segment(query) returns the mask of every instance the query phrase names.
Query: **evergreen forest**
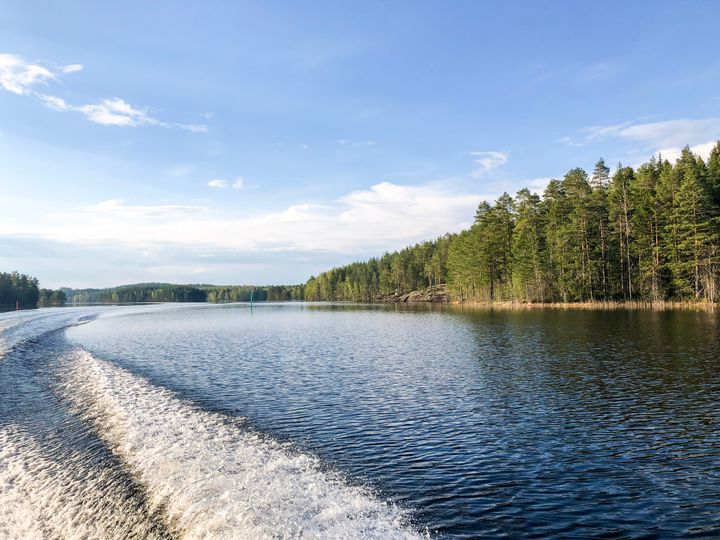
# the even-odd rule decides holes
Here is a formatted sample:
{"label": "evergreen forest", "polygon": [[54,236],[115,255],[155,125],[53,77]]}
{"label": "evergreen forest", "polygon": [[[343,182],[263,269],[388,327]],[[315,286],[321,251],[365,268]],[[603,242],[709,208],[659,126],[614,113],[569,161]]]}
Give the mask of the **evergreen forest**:
{"label": "evergreen forest", "polygon": [[720,282],[720,142],[716,143],[706,162],[686,147],[674,164],[659,156],[636,168],[618,165],[613,173],[601,158],[590,174],[578,167],[567,172],[561,180],[551,180],[541,195],[524,188],[514,196],[505,193],[492,204],[483,201],[478,207],[471,227],[457,234],[450,234],[363,262],[357,262],[310,277],[304,288],[305,300],[375,301],[446,282],[453,298],[462,301],[567,302],[604,302],[717,301]]}

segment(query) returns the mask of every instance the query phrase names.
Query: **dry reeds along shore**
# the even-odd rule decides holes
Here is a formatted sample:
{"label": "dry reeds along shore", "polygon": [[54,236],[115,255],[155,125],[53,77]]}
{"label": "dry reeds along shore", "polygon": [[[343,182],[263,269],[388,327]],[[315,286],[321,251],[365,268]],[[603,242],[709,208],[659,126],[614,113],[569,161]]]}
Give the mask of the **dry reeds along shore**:
{"label": "dry reeds along shore", "polygon": [[529,302],[497,301],[493,302],[487,301],[451,301],[449,305],[462,308],[473,309],[495,309],[518,310],[549,309],[588,310],[652,310],[656,311],[683,310],[715,311],[719,307],[718,303],[714,303],[703,301],[694,302],[684,301],[661,301],[657,302],[645,301],[604,301],[582,302],[553,302],[545,303]]}

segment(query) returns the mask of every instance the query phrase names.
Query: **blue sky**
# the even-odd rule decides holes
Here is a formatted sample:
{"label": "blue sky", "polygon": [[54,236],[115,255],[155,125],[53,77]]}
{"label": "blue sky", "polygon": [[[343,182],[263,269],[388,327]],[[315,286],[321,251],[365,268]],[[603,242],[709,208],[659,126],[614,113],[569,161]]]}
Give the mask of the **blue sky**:
{"label": "blue sky", "polygon": [[720,135],[720,2],[480,1],[426,2],[54,2],[0,1],[0,270],[18,270],[38,276],[44,286],[104,286],[142,281],[222,283],[295,283],[332,266],[371,256],[468,226],[479,201],[528,186],[541,191],[547,180],[579,165],[589,170],[600,156],[610,163],[639,164],[658,150],[671,158],[687,143],[703,154]]}

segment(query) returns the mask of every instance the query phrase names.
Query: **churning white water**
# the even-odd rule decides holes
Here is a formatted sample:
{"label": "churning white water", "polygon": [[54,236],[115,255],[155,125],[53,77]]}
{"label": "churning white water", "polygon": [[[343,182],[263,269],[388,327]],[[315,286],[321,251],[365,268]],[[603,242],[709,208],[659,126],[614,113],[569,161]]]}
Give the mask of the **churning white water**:
{"label": "churning white water", "polygon": [[409,538],[419,536],[406,525],[406,514],[361,487],[350,485],[341,475],[324,469],[318,459],[250,430],[241,420],[205,411],[142,378],[82,350],[70,348],[59,330],[85,321],[100,310],[92,308],[13,313],[0,316],[0,440],[0,539],[65,538],[69,539],[188,538]]}
{"label": "churning white water", "polygon": [[72,539],[164,538],[164,532],[158,521],[153,523],[136,498],[126,496],[126,490],[112,468],[96,468],[82,451],[57,453],[54,447],[45,448],[17,426],[0,428],[0,538],[17,539],[62,538]]}
{"label": "churning white water", "polygon": [[350,485],[338,475],[323,470],[317,459],[243,428],[241,424],[222,415],[206,412],[137,376],[81,349],[76,349],[65,356],[61,364],[61,394],[72,402],[76,413],[93,427],[147,492],[151,510],[162,512],[169,530],[185,538],[409,538],[419,536],[406,526],[403,512],[375,497],[365,489]]}

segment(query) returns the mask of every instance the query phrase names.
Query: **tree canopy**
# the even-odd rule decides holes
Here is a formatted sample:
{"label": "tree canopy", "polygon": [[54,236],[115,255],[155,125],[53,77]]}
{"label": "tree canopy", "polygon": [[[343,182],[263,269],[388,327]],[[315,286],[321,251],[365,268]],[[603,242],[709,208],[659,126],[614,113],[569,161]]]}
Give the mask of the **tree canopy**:
{"label": "tree canopy", "polygon": [[711,152],[706,162],[686,147],[674,164],[658,155],[636,169],[618,164],[613,174],[601,158],[590,176],[581,168],[571,169],[563,178],[550,181],[541,196],[525,188],[514,196],[504,193],[493,204],[481,202],[471,228],[376,258],[339,267],[309,278],[303,294],[307,300],[371,301],[444,282],[458,300],[545,302],[703,300],[717,302],[720,283],[720,141]]}

